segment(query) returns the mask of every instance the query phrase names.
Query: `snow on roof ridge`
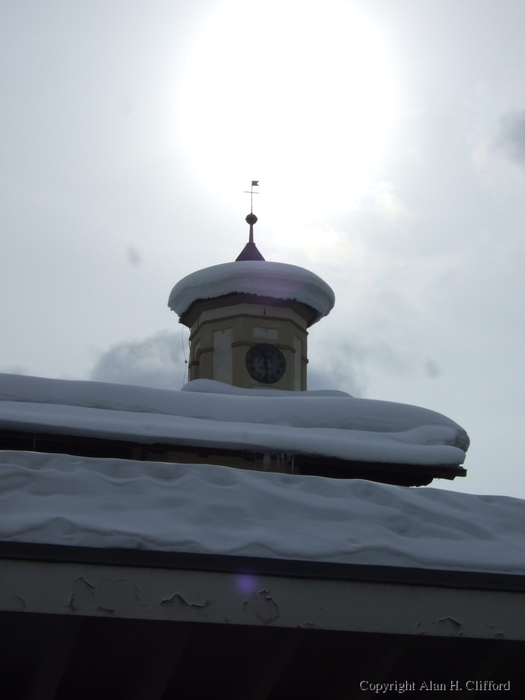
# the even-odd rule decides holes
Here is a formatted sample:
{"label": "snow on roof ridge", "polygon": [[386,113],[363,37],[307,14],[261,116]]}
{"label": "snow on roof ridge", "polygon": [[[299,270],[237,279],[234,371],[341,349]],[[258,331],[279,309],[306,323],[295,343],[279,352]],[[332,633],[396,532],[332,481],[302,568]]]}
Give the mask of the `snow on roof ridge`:
{"label": "snow on roof ridge", "polygon": [[313,308],[317,313],[314,323],[329,314],[335,303],[335,294],[327,283],[314,273],[304,268],[290,264],[266,261],[245,260],[217,265],[199,270],[186,276],[175,285],[168,300],[168,306],[180,316],[186,312],[193,303],[199,299],[215,298],[233,293],[244,293],[279,299],[293,299]]}

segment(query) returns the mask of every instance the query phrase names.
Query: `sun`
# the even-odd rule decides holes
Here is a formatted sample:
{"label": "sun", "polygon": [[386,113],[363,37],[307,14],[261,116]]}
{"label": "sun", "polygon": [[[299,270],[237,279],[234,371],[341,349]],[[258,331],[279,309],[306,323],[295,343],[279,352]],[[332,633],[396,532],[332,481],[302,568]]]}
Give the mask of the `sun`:
{"label": "sun", "polygon": [[263,3],[227,0],[211,18],[195,42],[186,64],[182,83],[177,98],[177,131],[179,142],[192,166],[204,183],[222,197],[232,201],[254,177],[264,183],[265,210],[273,209],[272,217],[295,211],[294,218],[318,216],[351,208],[355,199],[366,187],[383,151],[395,110],[394,79],[382,37],[364,17],[343,0],[267,0]]}

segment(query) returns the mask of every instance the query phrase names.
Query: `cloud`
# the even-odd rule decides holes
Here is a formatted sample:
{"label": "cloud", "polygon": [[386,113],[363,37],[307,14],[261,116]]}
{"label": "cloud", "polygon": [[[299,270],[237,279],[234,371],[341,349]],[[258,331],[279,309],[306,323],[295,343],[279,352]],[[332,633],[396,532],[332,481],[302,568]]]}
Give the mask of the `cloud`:
{"label": "cloud", "polygon": [[307,388],[309,391],[320,390],[338,390],[347,392],[356,397],[360,395],[361,391],[353,372],[349,371],[345,374],[342,370],[338,370],[332,366],[324,369],[314,368],[308,368],[307,381]]}
{"label": "cloud", "polygon": [[187,370],[181,338],[178,334],[160,332],[151,337],[137,341],[123,342],[111,347],[100,356],[89,375],[91,380],[135,385],[166,389],[180,389],[187,380]]}
{"label": "cloud", "polygon": [[500,131],[499,136],[496,142],[497,146],[503,149],[510,158],[521,165],[525,166],[525,110],[509,112],[502,117],[500,123]]}
{"label": "cloud", "polygon": [[425,363],[425,371],[428,376],[434,379],[440,377],[442,373],[440,366],[432,359],[428,359]]}
{"label": "cloud", "polygon": [[131,264],[136,266],[142,263],[142,256],[137,249],[133,246],[129,246],[126,252],[128,260]]}
{"label": "cloud", "polygon": [[373,189],[370,196],[371,202],[370,210],[374,211],[382,217],[393,223],[413,223],[419,216],[410,209],[396,193],[394,183],[387,181],[379,181]]}

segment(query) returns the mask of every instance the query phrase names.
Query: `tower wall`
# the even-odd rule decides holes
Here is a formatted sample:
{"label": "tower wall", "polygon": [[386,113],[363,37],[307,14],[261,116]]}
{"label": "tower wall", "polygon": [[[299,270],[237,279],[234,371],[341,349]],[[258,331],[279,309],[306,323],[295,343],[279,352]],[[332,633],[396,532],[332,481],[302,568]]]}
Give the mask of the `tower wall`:
{"label": "tower wall", "polygon": [[[245,388],[267,388],[295,391],[307,390],[307,324],[305,319],[293,309],[281,305],[275,306],[267,304],[247,303],[218,307],[216,298],[210,308],[201,308],[196,321],[191,327],[189,379],[205,378],[221,381]],[[286,360],[286,369],[282,377],[271,383],[259,382],[250,375],[246,366],[246,354],[252,347],[261,344],[277,347]],[[210,306],[202,300],[201,307]]]}

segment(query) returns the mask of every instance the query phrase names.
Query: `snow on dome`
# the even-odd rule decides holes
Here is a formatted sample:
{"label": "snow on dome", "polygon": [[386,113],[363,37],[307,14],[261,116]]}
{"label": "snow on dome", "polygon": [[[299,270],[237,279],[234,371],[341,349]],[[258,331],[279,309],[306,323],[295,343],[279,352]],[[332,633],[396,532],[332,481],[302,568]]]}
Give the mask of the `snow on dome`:
{"label": "snow on dome", "polygon": [[213,465],[178,464],[0,450],[0,540],[95,547],[116,547],[389,566],[414,567],[524,575],[525,571],[525,501],[509,497],[469,495],[431,488],[411,489],[359,480],[336,480],[322,477],[261,473]]}
{"label": "snow on dome", "polygon": [[197,271],[185,277],[176,284],[169,297],[168,306],[180,316],[186,312],[192,304],[199,299],[210,299],[233,293],[243,293],[278,299],[293,299],[309,306],[317,312],[316,322],[328,314],[335,304],[335,296],[333,291],[319,276],[304,268],[289,264],[254,260],[233,262],[213,266]]}

